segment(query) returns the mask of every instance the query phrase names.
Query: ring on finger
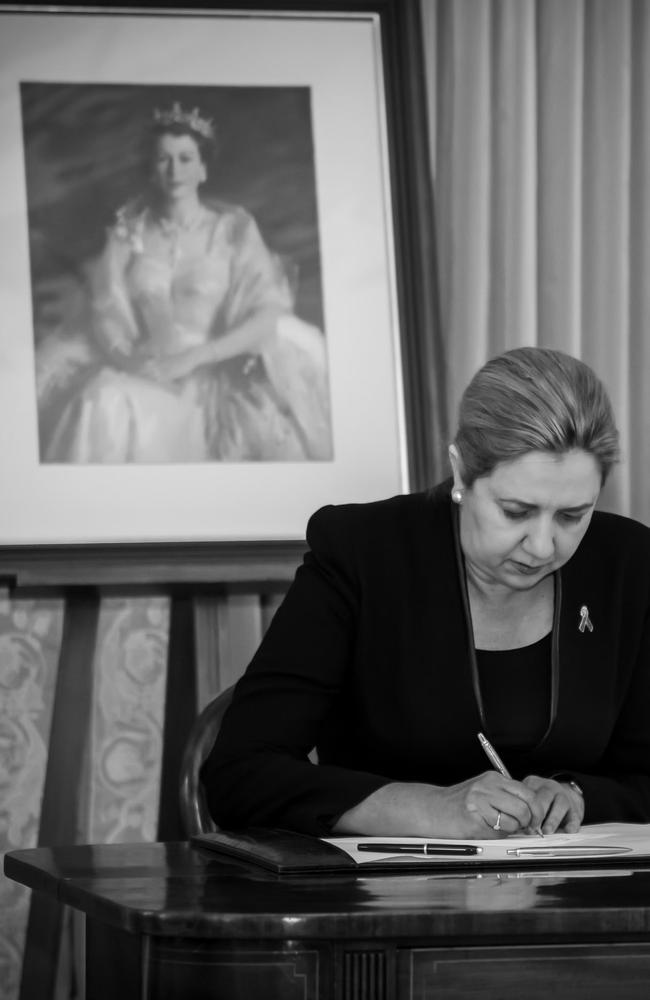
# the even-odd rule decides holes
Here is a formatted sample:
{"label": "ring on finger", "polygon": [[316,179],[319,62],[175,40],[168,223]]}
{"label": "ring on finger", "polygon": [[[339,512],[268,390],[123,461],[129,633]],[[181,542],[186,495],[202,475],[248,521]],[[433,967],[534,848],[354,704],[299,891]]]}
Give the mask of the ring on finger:
{"label": "ring on finger", "polygon": [[502,816],[501,811],[497,811],[497,818],[496,822],[493,826],[492,828],[497,831],[501,831],[501,818]]}

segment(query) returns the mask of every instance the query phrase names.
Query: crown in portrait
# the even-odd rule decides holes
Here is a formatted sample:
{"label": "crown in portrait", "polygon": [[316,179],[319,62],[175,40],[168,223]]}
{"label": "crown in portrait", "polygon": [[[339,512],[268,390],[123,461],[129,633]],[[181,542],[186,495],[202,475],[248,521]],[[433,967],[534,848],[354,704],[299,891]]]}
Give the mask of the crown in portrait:
{"label": "crown in portrait", "polygon": [[184,110],[180,102],[175,101],[169,109],[154,109],[153,118],[155,125],[165,127],[172,125],[179,125],[184,126],[208,139],[214,139],[214,129],[212,120],[201,116],[197,107],[189,111]]}

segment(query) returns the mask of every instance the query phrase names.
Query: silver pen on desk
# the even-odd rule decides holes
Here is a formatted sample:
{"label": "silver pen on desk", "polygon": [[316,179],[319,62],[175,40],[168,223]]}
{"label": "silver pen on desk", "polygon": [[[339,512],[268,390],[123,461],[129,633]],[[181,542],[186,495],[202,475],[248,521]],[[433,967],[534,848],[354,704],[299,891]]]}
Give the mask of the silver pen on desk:
{"label": "silver pen on desk", "polygon": [[[481,731],[477,734],[480,743],[483,749],[494,768],[500,772],[505,777],[511,779],[511,775],[496,751],[490,742]],[[539,836],[544,837],[540,826],[535,831]]]}
{"label": "silver pen on desk", "polygon": [[506,850],[507,855],[523,858],[530,857],[545,857],[549,858],[572,857],[577,860],[583,857],[603,857],[631,852],[631,848],[622,846],[600,847],[586,847],[578,845],[568,845],[545,848],[521,847]]}

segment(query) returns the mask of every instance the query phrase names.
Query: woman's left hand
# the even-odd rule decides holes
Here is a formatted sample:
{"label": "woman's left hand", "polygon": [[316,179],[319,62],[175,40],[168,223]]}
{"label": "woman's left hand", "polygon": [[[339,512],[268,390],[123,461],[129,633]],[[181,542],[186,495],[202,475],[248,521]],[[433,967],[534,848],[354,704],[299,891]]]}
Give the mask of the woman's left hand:
{"label": "woman's left hand", "polygon": [[523,784],[534,792],[540,804],[542,814],[544,818],[541,828],[544,834],[550,834],[558,831],[570,833],[577,832],[581,826],[584,815],[584,801],[582,795],[567,785],[551,779],[531,775],[524,779]]}

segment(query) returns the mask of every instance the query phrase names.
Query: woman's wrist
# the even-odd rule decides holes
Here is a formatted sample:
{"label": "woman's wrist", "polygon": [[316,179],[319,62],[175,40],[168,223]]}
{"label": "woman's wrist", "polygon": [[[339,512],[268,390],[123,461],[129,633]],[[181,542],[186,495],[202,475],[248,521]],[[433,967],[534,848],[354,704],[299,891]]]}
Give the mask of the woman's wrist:
{"label": "woman's wrist", "polygon": [[421,783],[407,783],[393,782],[382,786],[359,803],[340,815],[332,828],[335,832],[343,834],[360,834],[368,836],[432,836],[432,822],[433,802],[436,790],[434,786]]}
{"label": "woman's wrist", "polygon": [[572,773],[568,772],[560,772],[555,774],[551,775],[552,779],[562,784],[568,785],[572,790],[584,798],[584,792],[580,784]]}

